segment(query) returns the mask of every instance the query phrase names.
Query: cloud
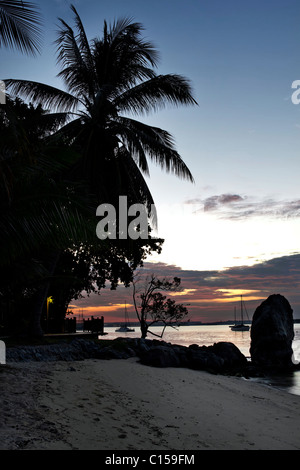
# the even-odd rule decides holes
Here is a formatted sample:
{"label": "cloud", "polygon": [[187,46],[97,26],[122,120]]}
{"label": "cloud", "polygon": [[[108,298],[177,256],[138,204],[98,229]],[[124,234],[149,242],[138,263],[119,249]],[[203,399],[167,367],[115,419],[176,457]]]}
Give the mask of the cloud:
{"label": "cloud", "polygon": [[[242,294],[248,310],[250,318],[259,304],[270,295],[276,293],[284,295],[290,303],[294,312],[294,318],[300,318],[300,254],[279,257],[249,266],[230,267],[224,270],[214,270],[210,271],[192,270],[183,269],[175,265],[145,262],[142,277],[153,273],[160,278],[166,277],[171,279],[175,276],[181,278],[182,292],[172,293],[172,299],[187,306],[190,320],[195,321],[209,322],[232,319],[235,306]],[[84,315],[104,315],[106,322],[115,321],[122,321],[124,312],[124,306],[126,302],[130,318],[136,321],[136,315],[133,308],[132,287],[126,288],[120,284],[116,290],[112,291],[108,288],[102,290],[100,295],[95,295],[72,301],[74,312],[78,313],[84,308]]]}
{"label": "cloud", "polygon": [[187,200],[184,204],[191,204],[196,206],[195,213],[200,212],[217,213],[221,219],[236,220],[248,219],[252,217],[263,217],[280,218],[284,219],[289,218],[296,218],[300,217],[300,198],[292,200],[277,200],[273,198],[267,198],[259,200],[255,197],[242,195],[231,193],[214,195],[204,199],[198,198]]}
{"label": "cloud", "polygon": [[221,195],[211,196],[203,201],[204,205],[204,211],[208,211],[215,210],[222,206],[231,206],[235,204],[237,202],[244,201],[244,199],[242,196],[235,194],[223,194]]}
{"label": "cloud", "polygon": [[[247,266],[232,267],[224,270],[202,271],[181,269],[175,266],[166,265],[162,263],[154,264],[146,263],[148,269],[152,269],[152,272],[159,276],[171,275],[180,277],[182,287],[185,293],[184,300],[189,305],[188,309],[191,314],[191,319],[202,319],[202,321],[211,321],[226,320],[231,318],[234,305],[242,294],[247,306],[248,311],[253,314],[258,305],[270,295],[276,293],[282,294],[289,300],[294,311],[295,318],[300,318],[300,253],[288,256],[284,256]],[[183,297],[176,299],[176,293],[173,298],[179,302],[183,302]]]}

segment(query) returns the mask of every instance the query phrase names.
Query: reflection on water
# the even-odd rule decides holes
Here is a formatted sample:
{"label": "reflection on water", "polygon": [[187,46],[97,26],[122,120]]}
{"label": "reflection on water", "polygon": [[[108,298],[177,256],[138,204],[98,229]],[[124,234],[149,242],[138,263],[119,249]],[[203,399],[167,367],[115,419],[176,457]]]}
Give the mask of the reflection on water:
{"label": "reflection on water", "polygon": [[[234,343],[246,357],[250,358],[250,331],[232,331],[228,325],[196,325],[194,326],[182,326],[177,329],[167,328],[162,339],[167,342],[187,346],[194,344],[209,346],[217,342],[225,341]],[[266,379],[263,383],[300,396],[300,371],[282,376],[278,376]],[[109,327],[105,327],[106,339],[113,339],[121,336],[128,337],[140,337],[140,331],[139,327],[135,327],[135,332],[127,333],[121,333],[115,332],[115,328]],[[294,327],[295,336],[293,344],[294,358],[295,363],[300,362],[300,325],[296,324]],[[158,327],[152,327],[154,333],[160,334],[162,328]],[[150,340],[157,337],[149,335]]]}
{"label": "reflection on water", "polygon": [[298,372],[293,372],[288,374],[280,375],[269,377],[264,378],[252,379],[250,380],[281,390],[296,395],[300,395],[300,371],[296,371]]}

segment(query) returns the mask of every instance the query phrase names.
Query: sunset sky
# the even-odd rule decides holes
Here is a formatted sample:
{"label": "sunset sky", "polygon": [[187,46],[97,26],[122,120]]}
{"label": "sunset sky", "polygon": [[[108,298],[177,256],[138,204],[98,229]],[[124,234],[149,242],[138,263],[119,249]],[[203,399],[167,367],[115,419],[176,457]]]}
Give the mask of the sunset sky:
{"label": "sunset sky", "polygon": [[[101,36],[104,18],[110,23],[120,17],[130,17],[144,25],[146,37],[155,44],[160,53],[159,73],[178,73],[190,79],[198,106],[192,107],[169,108],[148,116],[141,116],[140,120],[168,130],[175,138],[177,149],[194,176],[195,184],[187,183],[150,165],[151,175],[147,181],[155,201],[158,215],[158,236],[165,238],[162,254],[147,259],[144,271],[162,276],[181,277],[183,290],[177,300],[189,304],[190,319],[206,321],[226,320],[233,317],[234,305],[242,292],[250,317],[264,298],[273,293],[285,295],[291,304],[295,318],[300,318],[300,197],[299,180],[300,106],[292,103],[292,82],[300,79],[300,0],[151,0],[78,0],[74,2],[90,38]],[[54,41],[59,17],[74,25],[67,0],[37,0],[45,20],[43,54],[32,59],[16,52],[1,50],[1,78],[23,78],[63,87],[58,79]],[[123,318],[124,302],[132,303],[131,290],[120,287],[115,292],[105,289],[101,295],[72,302],[72,310],[84,308],[85,314],[104,315],[107,322]]]}

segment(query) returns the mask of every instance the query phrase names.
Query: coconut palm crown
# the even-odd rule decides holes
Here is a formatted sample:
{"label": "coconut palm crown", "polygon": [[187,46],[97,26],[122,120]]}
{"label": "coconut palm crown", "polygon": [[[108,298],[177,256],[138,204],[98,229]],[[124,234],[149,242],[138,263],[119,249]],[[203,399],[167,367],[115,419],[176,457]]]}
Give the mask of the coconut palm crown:
{"label": "coconut palm crown", "polygon": [[154,72],[158,61],[158,54],[153,45],[142,38],[142,25],[129,19],[119,19],[110,26],[104,21],[103,37],[89,41],[79,15],[74,6],[71,6],[75,19],[75,31],[61,18],[56,42],[57,48],[57,60],[61,70],[58,76],[64,80],[65,91],[38,82],[12,79],[6,80],[6,84],[11,94],[20,95],[34,103],[40,104],[59,116],[64,122],[59,131],[63,134],[66,141],[80,149],[82,157],[79,173],[88,177],[95,192],[102,198],[109,197],[112,185],[117,186],[119,194],[126,189],[132,194],[133,199],[153,204],[152,197],[143,176],[149,174],[148,158],[165,170],[193,182],[193,176],[175,148],[173,138],[167,131],[141,122],[133,117],[140,114],[147,114],[169,105],[196,105],[189,82],[183,77],[175,74],[159,75]]}

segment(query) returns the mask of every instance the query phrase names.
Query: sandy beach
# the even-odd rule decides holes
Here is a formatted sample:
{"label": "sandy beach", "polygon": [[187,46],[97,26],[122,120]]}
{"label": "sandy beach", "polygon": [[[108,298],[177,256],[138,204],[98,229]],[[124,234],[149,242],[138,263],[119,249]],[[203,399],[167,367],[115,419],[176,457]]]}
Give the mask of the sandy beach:
{"label": "sandy beach", "polygon": [[125,360],[90,360],[70,362],[51,362],[11,363],[0,367],[1,416],[0,435],[1,450],[77,450],[243,450],[287,450],[300,449],[300,397],[240,378],[217,375],[181,368],[154,368],[139,364],[136,358]]}

